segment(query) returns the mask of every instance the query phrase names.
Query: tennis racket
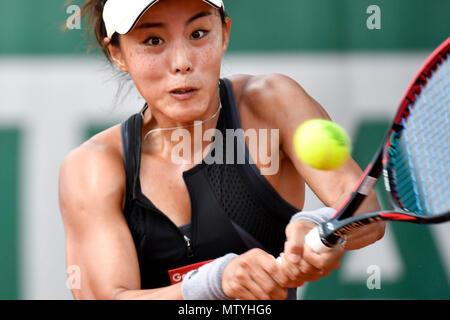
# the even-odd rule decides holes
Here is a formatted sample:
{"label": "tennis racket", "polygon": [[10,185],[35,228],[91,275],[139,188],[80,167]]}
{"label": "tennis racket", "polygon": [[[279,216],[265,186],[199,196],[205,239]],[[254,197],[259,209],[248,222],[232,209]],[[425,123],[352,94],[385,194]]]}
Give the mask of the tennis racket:
{"label": "tennis racket", "polygon": [[[318,253],[327,247],[332,247],[344,239],[347,234],[365,225],[379,221],[402,221],[422,224],[439,223],[450,220],[450,69],[450,38],[446,39],[428,58],[406,91],[401,101],[397,114],[382,143],[351,194],[330,220],[311,230],[305,238],[305,243]],[[362,202],[373,188],[382,172],[384,176],[384,184],[393,210],[373,212],[353,215]]]}

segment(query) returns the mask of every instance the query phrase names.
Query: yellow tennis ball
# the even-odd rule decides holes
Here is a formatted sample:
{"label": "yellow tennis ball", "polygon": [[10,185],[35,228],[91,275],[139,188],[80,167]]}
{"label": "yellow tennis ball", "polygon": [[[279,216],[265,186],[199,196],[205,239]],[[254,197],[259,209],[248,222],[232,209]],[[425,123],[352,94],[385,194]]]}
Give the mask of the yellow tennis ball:
{"label": "yellow tennis ball", "polygon": [[351,151],[351,145],[349,137],[343,128],[331,121],[323,119],[312,119],[305,122],[296,129],[294,136],[294,146],[296,154],[301,161],[314,168],[321,170],[332,170],[337,168],[344,164],[347,160]]}

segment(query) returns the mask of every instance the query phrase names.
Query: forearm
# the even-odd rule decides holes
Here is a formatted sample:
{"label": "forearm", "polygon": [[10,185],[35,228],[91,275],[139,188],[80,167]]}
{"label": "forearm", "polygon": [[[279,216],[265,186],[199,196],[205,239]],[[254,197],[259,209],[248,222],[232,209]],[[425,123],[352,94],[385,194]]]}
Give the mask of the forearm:
{"label": "forearm", "polygon": [[183,282],[179,284],[163,288],[151,290],[141,291],[137,290],[133,291],[126,290],[116,295],[118,299],[146,299],[197,300],[225,300],[229,299],[223,290],[222,286],[224,270],[229,263],[239,255],[233,253],[229,253],[210,262],[196,269],[189,272],[183,276]]}
{"label": "forearm", "polygon": [[[359,214],[367,212],[379,211],[381,208],[375,191],[371,190],[367,197],[363,201],[356,212],[356,214]],[[336,208],[336,210],[340,208],[344,203],[348,201],[348,198],[351,194],[353,190],[354,186],[353,184],[348,184],[347,186],[342,186],[337,197],[329,203],[324,202],[330,207]]]}
{"label": "forearm", "polygon": [[[356,230],[351,233],[347,234],[345,249],[350,250],[359,249],[374,243],[383,237],[385,230],[385,222],[378,222],[367,225]],[[369,212],[379,211],[381,208],[377,198],[376,192],[372,190],[361,204],[355,214],[356,215]],[[340,193],[340,195],[337,199],[328,205],[337,210],[348,200],[348,196],[351,194],[352,190],[347,190]]]}
{"label": "forearm", "polygon": [[[382,238],[384,234],[385,230],[385,222],[376,222],[363,227],[347,235],[346,250],[353,250],[362,248],[374,243]],[[357,214],[361,214],[367,212],[379,211],[381,208],[376,195],[375,191],[372,190],[371,192],[363,202],[360,206],[356,213]]]}
{"label": "forearm", "polygon": [[359,208],[356,212],[356,214],[361,214],[361,213],[377,211],[381,210],[381,206],[380,205],[375,191],[373,189],[362,203]]}
{"label": "forearm", "polygon": [[177,284],[166,287],[156,289],[140,290],[129,290],[125,289],[117,293],[114,297],[118,300],[183,300],[182,293],[182,282]]}

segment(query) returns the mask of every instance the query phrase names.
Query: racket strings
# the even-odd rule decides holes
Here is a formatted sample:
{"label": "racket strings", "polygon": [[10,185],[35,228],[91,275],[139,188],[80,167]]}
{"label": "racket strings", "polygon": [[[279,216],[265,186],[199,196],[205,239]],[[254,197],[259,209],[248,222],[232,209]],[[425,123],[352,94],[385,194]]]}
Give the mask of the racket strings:
{"label": "racket strings", "polygon": [[410,104],[401,123],[402,130],[392,135],[389,153],[389,175],[391,186],[402,207],[407,210],[426,215],[441,214],[450,210],[450,160],[449,156],[450,146],[449,126],[450,86],[450,64],[447,56],[435,71],[431,71],[426,83],[422,87],[420,91],[415,97],[415,101]]}

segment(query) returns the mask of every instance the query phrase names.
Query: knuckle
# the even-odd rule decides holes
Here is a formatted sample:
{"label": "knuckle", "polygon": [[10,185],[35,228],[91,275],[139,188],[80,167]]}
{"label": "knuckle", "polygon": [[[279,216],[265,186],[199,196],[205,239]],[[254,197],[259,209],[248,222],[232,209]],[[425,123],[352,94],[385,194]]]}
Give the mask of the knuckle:
{"label": "knuckle", "polygon": [[290,281],[288,279],[284,279],[280,281],[279,284],[281,287],[286,288],[290,285]]}
{"label": "knuckle", "polygon": [[249,252],[251,256],[262,255],[260,254],[264,253],[264,251],[258,248],[254,248],[249,251]]}
{"label": "knuckle", "polygon": [[284,288],[288,287],[288,286],[290,282],[290,280],[288,276],[282,276],[278,281],[279,285]]}
{"label": "knuckle", "polygon": [[238,269],[248,269],[250,266],[249,259],[248,261],[247,257],[243,257],[243,258],[239,260],[238,267]]}
{"label": "knuckle", "polygon": [[[323,270],[326,266],[326,265],[323,259],[321,259],[314,264],[314,269],[316,269]],[[312,267],[311,269],[313,269]]]}
{"label": "knuckle", "polygon": [[274,281],[270,281],[272,282],[269,282],[267,287],[267,291],[271,296],[273,295],[277,292],[278,286]]}
{"label": "knuckle", "polygon": [[302,276],[303,273],[304,275],[304,272],[302,268],[301,267],[299,268],[293,268],[292,273],[295,279],[296,279]]}
{"label": "knuckle", "polygon": [[242,269],[240,268],[236,270],[235,275],[235,279],[239,281],[243,281],[246,277],[246,272]]}
{"label": "knuckle", "polygon": [[288,277],[287,282],[289,282],[294,281],[299,277],[295,275],[293,271],[294,270],[289,270],[287,274],[286,272],[287,279]]}
{"label": "knuckle", "polygon": [[277,264],[273,263],[267,266],[267,270],[270,274],[274,274],[278,273],[279,269],[279,266]]}
{"label": "knuckle", "polygon": [[310,273],[310,267],[306,265],[302,265],[298,270],[298,273],[302,274],[306,274],[305,275]]}
{"label": "knuckle", "polygon": [[317,269],[322,271],[329,270],[331,265],[329,261],[324,261],[322,262],[317,265]]}
{"label": "knuckle", "polygon": [[262,300],[268,300],[270,299],[270,295],[267,293],[265,289],[259,286],[254,288],[253,289],[253,293],[257,299]]}
{"label": "knuckle", "polygon": [[225,287],[227,289],[225,293],[229,296],[235,295],[239,290],[240,287],[238,283],[233,281],[233,282],[228,283]]}
{"label": "knuckle", "polygon": [[302,244],[297,242],[292,242],[289,248],[289,250],[293,253],[294,253],[298,254],[302,252],[302,248],[303,248]]}
{"label": "knuckle", "polygon": [[305,263],[301,265],[300,270],[303,274],[309,274],[313,273],[314,270],[313,269],[311,265]]}

